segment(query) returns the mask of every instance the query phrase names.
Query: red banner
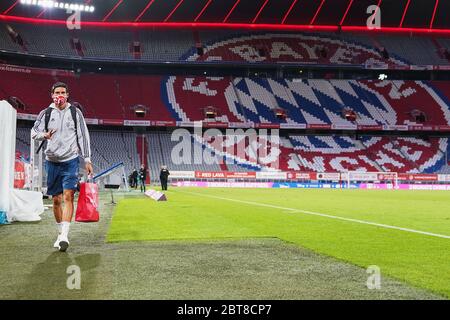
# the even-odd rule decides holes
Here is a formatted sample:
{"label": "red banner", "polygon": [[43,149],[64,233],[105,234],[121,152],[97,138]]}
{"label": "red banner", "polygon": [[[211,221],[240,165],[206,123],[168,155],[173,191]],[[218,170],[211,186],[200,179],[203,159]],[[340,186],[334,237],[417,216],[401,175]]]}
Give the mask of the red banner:
{"label": "red banner", "polygon": [[278,129],[280,128],[280,124],[270,123],[256,123],[255,126],[255,128],[262,129]]}
{"label": "red banner", "polygon": [[381,173],[377,174],[377,177],[378,181],[393,180],[397,179],[396,178],[396,174],[394,173],[387,172],[385,173]]}
{"label": "red banner", "polygon": [[202,122],[203,127],[212,128],[228,128],[229,124],[225,122],[204,122],[206,121]]}
{"label": "red banner", "polygon": [[408,127],[408,131],[433,131],[435,128],[432,126],[415,125],[411,125],[409,126]]}
{"label": "red banner", "polygon": [[436,174],[413,174],[401,173],[398,176],[399,181],[400,180],[417,181],[438,181],[438,175]]}
{"label": "red banner", "polygon": [[176,121],[153,121],[151,122],[152,126],[158,126],[171,127],[175,127],[176,125]]}
{"label": "red banner", "polygon": [[357,125],[338,124],[332,124],[331,127],[334,130],[357,130]]}
{"label": "red banner", "polygon": [[288,172],[287,175],[287,179],[292,180],[315,180],[317,179],[317,175],[316,172]]}
{"label": "red banner", "polygon": [[246,122],[228,122],[229,128],[252,128],[254,127],[254,123]]}
{"label": "red banner", "polygon": [[123,120],[115,119],[99,119],[98,124],[101,125],[118,125],[122,126],[124,125],[124,121]]}
{"label": "red banner", "polygon": [[16,189],[20,189],[24,188],[25,184],[25,167],[24,163],[18,160],[16,160],[15,163],[14,182],[14,188]]}
{"label": "red banner", "polygon": [[11,72],[29,74],[40,74],[54,76],[75,77],[75,73],[72,71],[67,70],[51,69],[36,68],[30,67],[25,67],[13,65],[5,64],[0,64],[0,71],[4,71]]}
{"label": "red banner", "polygon": [[255,179],[256,177],[256,172],[226,172],[226,178],[248,178]]}
{"label": "red banner", "polygon": [[148,120],[124,120],[123,123],[123,125],[128,126],[140,126],[147,127],[151,125],[151,122]]}
{"label": "red banner", "polygon": [[[331,125],[327,124],[287,124],[265,123],[259,123],[255,124],[251,123],[227,122],[202,122],[202,127],[213,128],[247,128],[270,129],[321,129],[325,130],[340,129],[344,129],[344,126]],[[115,126],[134,125],[145,125],[169,127],[194,127],[195,122],[182,122],[162,120],[150,121],[111,119],[90,119],[90,118],[85,121],[92,125],[111,125]],[[450,131],[450,125],[377,125],[359,125],[355,127],[349,125],[346,129],[353,130],[355,129],[363,131]],[[27,120],[34,121],[38,115],[32,114],[18,113],[17,117],[22,120]]]}
{"label": "red banner", "polygon": [[370,131],[372,130],[376,131],[380,131],[383,130],[383,126],[381,125],[359,125],[357,126],[358,130]]}
{"label": "red banner", "polygon": [[322,180],[339,181],[341,178],[341,173],[337,172],[325,172],[321,173],[317,173],[317,180]]}
{"label": "red banner", "polygon": [[235,178],[233,179],[240,178],[255,179],[256,177],[256,172],[226,172],[228,171],[220,172],[207,172],[195,171],[195,176],[196,178],[207,179],[228,179]]}
{"label": "red banner", "polygon": [[[200,179],[254,179],[277,180],[309,180],[318,181],[323,180],[338,181],[342,179],[347,179],[345,172],[341,178],[341,173],[335,172],[297,172],[293,171],[289,172],[267,172],[267,176],[262,172],[233,172],[223,171],[209,172],[195,171],[195,178]],[[400,180],[413,181],[425,181],[429,182],[438,181],[438,174],[417,174],[399,173],[387,172],[371,173],[369,172],[365,173],[363,172],[359,173],[355,172],[352,176],[352,180],[370,181],[368,180],[375,181],[375,180],[382,181],[390,180],[394,181],[396,177]],[[360,176],[355,178],[355,174]],[[285,173],[284,177],[281,176]]]}
{"label": "red banner", "polygon": [[406,125],[384,125],[382,126],[384,131],[408,131],[408,126]]}
{"label": "red banner", "polygon": [[327,124],[308,124],[307,127],[309,129],[331,129],[331,125]]}

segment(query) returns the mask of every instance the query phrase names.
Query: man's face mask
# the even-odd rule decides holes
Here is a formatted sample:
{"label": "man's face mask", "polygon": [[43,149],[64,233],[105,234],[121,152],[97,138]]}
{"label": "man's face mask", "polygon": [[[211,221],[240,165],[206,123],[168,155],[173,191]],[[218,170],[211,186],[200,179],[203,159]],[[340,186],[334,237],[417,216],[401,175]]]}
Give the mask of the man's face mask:
{"label": "man's face mask", "polygon": [[54,95],[53,97],[53,101],[55,104],[56,105],[60,106],[66,103],[67,101],[67,97],[63,95]]}

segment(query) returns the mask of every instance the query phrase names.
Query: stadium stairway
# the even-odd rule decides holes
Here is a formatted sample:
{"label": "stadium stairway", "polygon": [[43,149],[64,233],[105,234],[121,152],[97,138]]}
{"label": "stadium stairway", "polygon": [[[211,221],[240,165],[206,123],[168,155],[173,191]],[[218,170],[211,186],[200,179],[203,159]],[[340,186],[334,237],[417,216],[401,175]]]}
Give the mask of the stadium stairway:
{"label": "stadium stairway", "polygon": [[223,162],[219,163],[219,164],[221,171],[228,171],[228,168],[226,163],[224,162]]}

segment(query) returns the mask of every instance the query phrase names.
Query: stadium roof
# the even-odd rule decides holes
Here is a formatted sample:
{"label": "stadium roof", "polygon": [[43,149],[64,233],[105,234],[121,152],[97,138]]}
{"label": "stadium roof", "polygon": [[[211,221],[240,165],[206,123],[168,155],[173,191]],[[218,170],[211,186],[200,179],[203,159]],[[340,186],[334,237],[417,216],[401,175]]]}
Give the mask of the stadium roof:
{"label": "stadium roof", "polygon": [[[81,12],[81,23],[90,26],[174,27],[210,27],[291,30],[336,31],[367,31],[368,7],[372,5],[378,5],[381,16],[381,30],[373,31],[397,32],[450,33],[450,20],[447,15],[450,10],[450,0],[77,0],[52,1],[74,4],[87,4],[96,8],[93,12]],[[25,4],[20,0],[2,0],[0,4],[0,21],[16,21],[38,23],[64,24],[69,16],[65,9],[54,8]]]}

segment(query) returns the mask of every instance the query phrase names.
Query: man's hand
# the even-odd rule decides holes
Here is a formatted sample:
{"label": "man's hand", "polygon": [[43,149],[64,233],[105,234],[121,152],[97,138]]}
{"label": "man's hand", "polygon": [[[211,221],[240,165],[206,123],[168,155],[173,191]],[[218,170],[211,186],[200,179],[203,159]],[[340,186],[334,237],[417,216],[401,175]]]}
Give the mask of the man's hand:
{"label": "man's hand", "polygon": [[85,168],[88,176],[92,176],[93,174],[93,167],[91,163],[87,162],[85,164]]}
{"label": "man's hand", "polygon": [[44,134],[44,138],[48,140],[50,140],[55,132],[56,132],[56,130],[52,130]]}

